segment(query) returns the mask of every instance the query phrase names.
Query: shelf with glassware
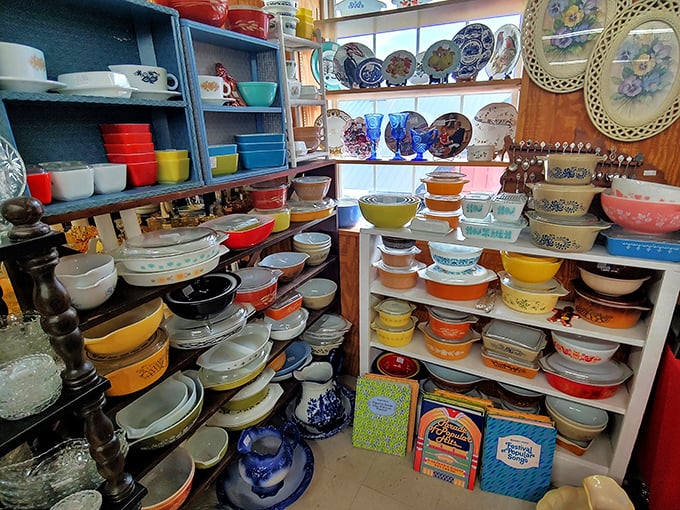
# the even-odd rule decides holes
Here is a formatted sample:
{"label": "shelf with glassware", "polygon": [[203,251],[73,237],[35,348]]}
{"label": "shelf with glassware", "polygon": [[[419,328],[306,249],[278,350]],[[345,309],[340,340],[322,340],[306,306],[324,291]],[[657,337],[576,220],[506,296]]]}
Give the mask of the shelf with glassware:
{"label": "shelf with glassware", "polygon": [[[274,42],[210,26],[189,20],[181,19],[180,23],[187,68],[188,79],[198,140],[198,153],[203,173],[203,179],[206,184],[228,183],[247,175],[265,175],[288,167],[288,159],[284,150],[280,159],[271,151],[259,158],[250,157],[245,163],[243,154],[239,154],[238,168],[223,174],[216,174],[212,168],[209,146],[235,144],[237,135],[273,133],[285,133],[286,118],[279,61],[280,46]],[[219,63],[236,82],[263,81],[277,83],[276,96],[271,106],[230,106],[230,97],[202,98],[199,76],[218,76],[216,67]],[[261,164],[262,158],[271,158],[271,163]]]}
{"label": "shelf with glassware", "polygon": [[[680,286],[680,272],[676,264],[653,260],[609,255],[602,246],[596,246],[586,253],[557,253],[533,246],[526,232],[513,244],[479,239],[464,239],[457,233],[441,235],[404,229],[363,228],[360,232],[360,373],[367,373],[376,354],[384,350],[395,352],[428,362],[539,392],[607,410],[612,416],[607,432],[597,438],[583,456],[576,456],[558,447],[553,474],[553,482],[559,485],[579,483],[586,468],[589,472],[607,474],[618,480],[623,480],[652,386]],[[567,328],[559,323],[547,322],[548,314],[539,315],[527,314],[511,310],[497,297],[493,310],[488,313],[476,308],[477,301],[453,301],[436,298],[427,293],[421,281],[413,289],[397,290],[381,285],[372,262],[378,259],[377,246],[381,235],[424,241],[435,241],[479,247],[491,250],[506,250],[534,256],[559,257],[573,260],[600,262],[655,270],[655,283],[649,287],[649,298],[655,304],[651,314],[630,329],[617,329],[602,327],[580,320],[572,321],[572,326]],[[372,306],[383,297],[393,297],[419,304],[432,305],[472,314],[484,318],[493,318],[548,330],[563,331],[597,339],[610,340],[629,347],[628,364],[633,371],[633,376],[618,388],[613,396],[599,400],[586,399],[567,395],[550,385],[541,371],[531,379],[486,367],[482,361],[479,347],[473,344],[470,355],[455,361],[448,361],[434,356],[426,349],[422,334],[415,332],[412,342],[402,347],[390,347],[381,343],[370,328],[373,317]],[[560,301],[557,306],[570,304]]]}
{"label": "shelf with glassware", "polygon": [[[98,125],[113,123],[149,123],[153,139],[152,156],[154,149],[187,149],[194,155],[195,137],[183,56],[178,35],[179,18],[174,10],[144,2],[101,0],[77,5],[78,16],[74,16],[74,2],[60,0],[52,2],[47,6],[32,2],[11,0],[3,3],[3,15],[0,21],[0,32],[3,41],[27,45],[43,52],[51,85],[65,91],[65,84],[55,81],[61,75],[85,71],[108,70],[107,65],[130,65],[139,64],[161,67],[176,77],[178,85],[176,91],[165,91],[179,99],[171,100],[135,99],[136,92],[108,87],[78,93],[78,88],[68,93],[30,91],[40,82],[3,77],[1,88],[14,90],[0,90],[0,134],[14,146],[26,165],[62,160],[92,163],[108,162],[109,157]],[[192,159],[186,181],[158,185],[145,168],[128,169],[127,189],[119,192],[90,194],[87,198],[60,201],[54,200],[45,206],[47,214],[56,214],[197,187],[203,183],[199,162]],[[132,187],[130,175],[133,171],[138,177],[144,172],[146,182],[152,181],[156,184]],[[116,16],[118,23],[100,23],[103,16]],[[82,49],[73,40],[74,33],[88,45]]]}
{"label": "shelf with glassware", "polygon": [[[302,126],[301,121],[304,117],[303,112],[303,107],[320,107],[322,123],[321,128],[323,133],[327,132],[326,94],[322,69],[322,59],[318,59],[320,82],[320,93],[312,98],[302,97],[302,84],[299,78],[300,74],[297,68],[300,61],[298,53],[313,51],[320,52],[322,45],[317,41],[322,41],[321,34],[318,29],[314,31],[314,40],[303,38],[283,32],[283,21],[279,20],[277,26],[279,27],[278,40],[280,46],[283,50],[280,54],[280,67],[286,71],[282,74],[282,89],[286,111],[287,128],[286,130],[290,163],[291,167],[296,167],[299,162],[329,157],[328,151],[316,149],[309,150],[305,153],[297,150],[294,129]],[[293,58],[289,61],[286,56],[289,52]]]}

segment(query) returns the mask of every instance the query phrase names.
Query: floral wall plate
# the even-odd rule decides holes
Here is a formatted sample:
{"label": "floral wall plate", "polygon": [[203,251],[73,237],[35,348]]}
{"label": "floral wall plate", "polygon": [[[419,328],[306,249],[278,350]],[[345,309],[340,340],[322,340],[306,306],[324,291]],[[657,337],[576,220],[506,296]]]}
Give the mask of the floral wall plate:
{"label": "floral wall plate", "polygon": [[510,103],[499,102],[486,105],[479,110],[473,118],[473,134],[471,143],[476,145],[493,144],[498,151],[503,149],[505,136],[509,136],[514,140],[518,116],[518,110]]}
{"label": "floral wall plate", "polygon": [[530,0],[525,11],[521,32],[521,44],[525,68],[533,81],[539,86],[551,92],[562,93],[574,91],[583,87],[586,65],[598,39],[604,28],[614,17],[616,13],[632,2],[631,0]]}
{"label": "floral wall plate", "polygon": [[519,28],[513,24],[507,24],[502,26],[495,32],[494,36],[495,44],[493,53],[485,68],[485,70],[490,79],[503,79],[510,76],[510,74],[516,65],[520,56],[521,50],[521,36]]}
{"label": "floral wall plate", "polygon": [[461,52],[460,61],[451,72],[456,80],[469,80],[474,79],[479,71],[484,68],[491,58],[494,51],[494,35],[490,28],[483,24],[479,23],[472,23],[462,28],[453,38],[453,42],[457,44]]}
{"label": "floral wall plate", "polygon": [[586,70],[584,97],[588,114],[595,127],[610,138],[623,141],[643,140],[661,132],[680,117],[680,4],[673,0],[639,0],[618,15],[605,30],[596,44]]}
{"label": "floral wall plate", "polygon": [[[352,118],[345,112],[338,109],[327,109],[327,133],[324,134],[324,139],[322,143],[327,149],[330,154],[336,156],[342,154],[343,144],[342,135],[345,124]],[[315,126],[323,127],[323,118],[320,114],[315,121]]]}
{"label": "floral wall plate", "polygon": [[[415,154],[415,152],[412,147],[412,143],[410,129],[423,129],[428,127],[428,121],[420,114],[413,111],[408,111],[409,115],[406,124],[406,134],[400,143],[400,152],[402,156],[407,156]],[[396,141],[391,132],[391,125],[387,122],[384,133],[384,139],[387,146],[392,152],[396,153]]]}
{"label": "floral wall plate", "polygon": [[337,49],[333,59],[335,76],[344,87],[351,88],[356,88],[360,85],[356,79],[356,69],[363,60],[375,57],[374,52],[369,48],[361,43],[351,42],[341,46]]}
{"label": "floral wall plate", "polygon": [[429,127],[439,129],[439,137],[429,150],[432,155],[438,158],[451,158],[463,151],[469,143],[472,133],[472,126],[468,118],[460,113],[447,113],[438,117]]}
{"label": "floral wall plate", "polygon": [[24,192],[26,184],[26,171],[24,163],[16,148],[8,141],[0,136],[0,203],[4,200],[21,196]]}
{"label": "floral wall plate", "polygon": [[358,159],[364,159],[371,155],[371,142],[367,136],[366,131],[366,123],[364,117],[357,117],[346,122],[342,131],[342,140],[344,151],[350,155]]}
{"label": "floral wall plate", "polygon": [[416,56],[416,63],[415,70],[412,76],[407,79],[408,83],[414,85],[423,85],[429,83],[429,75],[423,70],[422,62],[425,52],[419,52]]}
{"label": "floral wall plate", "polygon": [[387,85],[406,85],[407,80],[416,72],[416,57],[411,52],[404,50],[398,50],[389,54],[384,60],[381,72],[384,79]]}
{"label": "floral wall plate", "polygon": [[[322,56],[321,71],[323,73],[324,83],[326,90],[338,90],[342,89],[341,83],[335,75],[334,62],[334,57],[336,52],[340,45],[335,42],[326,41],[322,45],[321,52]],[[320,50],[316,49],[312,53],[310,62],[312,73],[317,83],[321,84],[318,59]]]}
{"label": "floral wall plate", "polygon": [[370,88],[379,87],[383,79],[382,74],[382,69],[383,61],[377,58],[373,57],[364,60],[356,66],[355,76],[356,82],[358,82],[360,88]]}
{"label": "floral wall plate", "polygon": [[461,57],[461,50],[455,42],[448,40],[442,40],[434,43],[426,50],[422,60],[422,67],[424,72],[430,77],[429,83],[443,83],[447,81],[448,74],[459,64]]}

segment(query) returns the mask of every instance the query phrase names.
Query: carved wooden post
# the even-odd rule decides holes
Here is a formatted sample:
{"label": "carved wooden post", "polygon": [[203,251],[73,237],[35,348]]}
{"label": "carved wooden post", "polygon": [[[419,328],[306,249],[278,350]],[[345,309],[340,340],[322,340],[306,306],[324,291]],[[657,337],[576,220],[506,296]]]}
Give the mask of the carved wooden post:
{"label": "carved wooden post", "polygon": [[[0,212],[13,226],[8,235],[9,239],[18,245],[13,255],[19,268],[29,274],[33,282],[33,305],[40,314],[42,327],[49,337],[53,349],[63,360],[66,367],[62,375],[64,382],[64,391],[78,393],[90,390],[96,386],[100,379],[93,364],[83,356],[83,343],[77,311],[73,308],[67,291],[55,276],[55,268],[59,259],[56,247],[64,242],[65,237],[52,231],[49,226],[40,221],[44,211],[42,204],[34,198],[22,197],[3,201]],[[100,473],[106,480],[104,491],[113,504],[125,501],[133,492],[135,485],[131,476],[124,472],[124,458],[120,450],[120,442],[113,432],[113,425],[103,411],[105,403],[104,395],[94,393],[92,399],[83,406],[79,413],[83,418],[86,437],[89,443],[91,455],[96,462]]]}

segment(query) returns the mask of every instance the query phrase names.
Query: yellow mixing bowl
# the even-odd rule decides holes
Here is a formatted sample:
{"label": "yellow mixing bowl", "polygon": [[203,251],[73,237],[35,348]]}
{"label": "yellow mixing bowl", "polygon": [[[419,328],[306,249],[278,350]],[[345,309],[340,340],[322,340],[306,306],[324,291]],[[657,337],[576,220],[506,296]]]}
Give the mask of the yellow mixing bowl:
{"label": "yellow mixing bowl", "polygon": [[406,326],[395,328],[387,326],[378,318],[371,323],[371,328],[375,330],[379,341],[383,344],[390,347],[401,347],[409,344],[412,340],[417,321],[417,317],[411,316],[409,321]]}
{"label": "yellow mixing bowl", "polygon": [[501,291],[502,299],[505,305],[514,310],[525,313],[534,314],[543,314],[550,313],[555,306],[559,298],[567,295],[568,291],[555,279],[551,279],[546,282],[536,283],[531,284],[516,280],[504,271],[498,273],[501,283]]}
{"label": "yellow mixing bowl", "polygon": [[284,208],[280,209],[271,210],[261,209],[252,209],[248,214],[262,215],[266,215],[274,218],[274,226],[272,232],[275,233],[283,231],[290,227],[291,217],[291,212],[289,208]]}
{"label": "yellow mixing bowl", "polygon": [[550,280],[556,275],[564,259],[552,257],[533,256],[505,251],[500,251],[503,268],[514,278],[521,281],[529,283],[538,283]]}

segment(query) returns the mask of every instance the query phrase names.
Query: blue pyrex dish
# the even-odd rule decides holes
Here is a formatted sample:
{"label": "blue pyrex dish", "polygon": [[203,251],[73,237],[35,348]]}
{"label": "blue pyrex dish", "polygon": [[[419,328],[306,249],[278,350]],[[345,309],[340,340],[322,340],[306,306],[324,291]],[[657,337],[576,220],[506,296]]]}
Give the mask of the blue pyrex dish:
{"label": "blue pyrex dish", "polygon": [[680,232],[676,232],[664,235],[649,235],[630,232],[614,224],[609,230],[600,233],[605,240],[605,245],[608,252],[613,255],[649,259],[672,262],[680,262]]}
{"label": "blue pyrex dish", "polygon": [[251,169],[275,167],[279,167],[285,164],[286,156],[286,150],[271,150],[269,151],[251,151],[239,152],[240,156],[241,164],[245,169]]}
{"label": "blue pyrex dish", "polygon": [[237,144],[242,143],[252,143],[275,142],[285,142],[284,133],[255,133],[253,134],[246,134],[234,135]]}
{"label": "blue pyrex dish", "polygon": [[208,153],[210,157],[216,156],[236,154],[237,150],[236,144],[227,144],[225,145],[216,145],[208,147]]}

